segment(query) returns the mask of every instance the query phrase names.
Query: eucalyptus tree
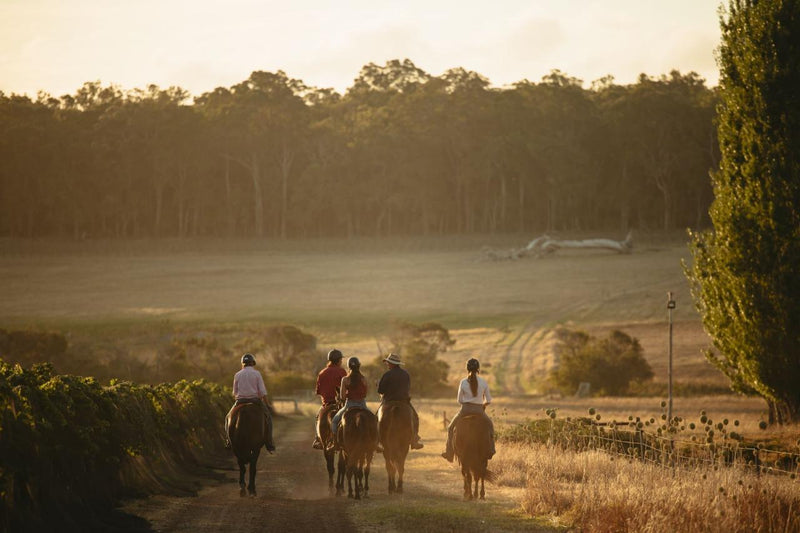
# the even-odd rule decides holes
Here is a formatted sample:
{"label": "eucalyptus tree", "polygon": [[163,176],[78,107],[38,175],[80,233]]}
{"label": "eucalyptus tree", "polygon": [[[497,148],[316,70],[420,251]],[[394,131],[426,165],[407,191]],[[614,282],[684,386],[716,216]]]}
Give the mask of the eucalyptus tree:
{"label": "eucalyptus tree", "polygon": [[417,67],[409,59],[401,60],[394,59],[381,66],[370,63],[364,66],[343,99],[343,104],[348,111],[344,116],[345,126],[354,148],[351,152],[351,158],[353,176],[352,183],[358,190],[353,192],[362,199],[360,207],[360,218],[368,220],[373,227],[372,233],[378,235],[391,233],[395,230],[397,217],[401,217],[404,193],[402,189],[404,172],[407,168],[409,141],[408,122],[403,119],[405,101],[430,79],[430,75]]}
{"label": "eucalyptus tree", "polygon": [[767,400],[770,422],[786,423],[800,420],[800,278],[797,271],[800,264],[800,108],[797,89],[800,85],[800,3],[777,0],[731,0],[721,18],[722,40],[719,54],[720,74],[718,120],[721,160],[720,168],[712,174],[714,197],[710,212],[714,230],[693,234],[692,251],[695,262],[686,270],[703,323],[719,353],[707,353],[708,357],[730,380],[734,390],[756,394]]}
{"label": "eucalyptus tree", "polygon": [[631,114],[623,120],[627,125],[627,140],[634,149],[634,168],[653,186],[658,195],[659,201],[650,205],[640,205],[639,209],[649,210],[656,205],[662,214],[658,226],[669,231],[676,226],[676,216],[680,211],[681,191],[707,181],[706,177],[711,164],[707,157],[708,132],[711,128],[710,115],[706,111],[712,104],[703,80],[693,72],[685,75],[673,70],[669,75],[654,79],[642,74],[637,84],[631,87],[624,104],[623,114]]}
{"label": "eucalyptus tree", "polygon": [[302,150],[302,141],[307,123],[307,106],[302,96],[307,88],[301,81],[289,78],[283,71],[272,72],[254,71],[248,79],[228,89],[218,89],[197,99],[197,104],[209,110],[210,115],[220,120],[225,131],[226,140],[224,144],[225,157],[245,168],[250,175],[253,188],[254,216],[254,232],[257,237],[263,237],[267,228],[265,216],[265,201],[278,196],[277,201],[271,203],[276,215],[270,225],[274,234],[282,238],[287,237],[289,182],[295,171],[294,167]]}
{"label": "eucalyptus tree", "polygon": [[13,95],[7,96],[0,94],[0,176],[2,197],[3,225],[11,236],[36,237],[53,232],[57,193],[54,174],[58,164],[55,107],[48,95],[42,95],[34,101],[26,96]]}

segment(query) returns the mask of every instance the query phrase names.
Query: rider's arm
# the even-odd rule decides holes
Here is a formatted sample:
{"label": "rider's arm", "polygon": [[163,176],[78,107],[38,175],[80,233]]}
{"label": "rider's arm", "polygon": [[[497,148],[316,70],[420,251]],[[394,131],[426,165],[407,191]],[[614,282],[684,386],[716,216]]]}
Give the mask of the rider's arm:
{"label": "rider's arm", "polygon": [[346,395],[347,385],[349,382],[349,378],[346,376],[342,378],[338,394],[338,398],[341,403],[344,403],[346,400]]}
{"label": "rider's arm", "polygon": [[488,383],[487,381],[486,386],[484,393],[484,400],[483,405],[486,406],[490,404],[492,400],[492,398],[489,389]]}
{"label": "rider's arm", "polygon": [[457,396],[457,400],[459,404],[461,404],[465,403],[465,394],[463,385],[464,385],[463,379],[460,383],[459,381],[459,386]]}

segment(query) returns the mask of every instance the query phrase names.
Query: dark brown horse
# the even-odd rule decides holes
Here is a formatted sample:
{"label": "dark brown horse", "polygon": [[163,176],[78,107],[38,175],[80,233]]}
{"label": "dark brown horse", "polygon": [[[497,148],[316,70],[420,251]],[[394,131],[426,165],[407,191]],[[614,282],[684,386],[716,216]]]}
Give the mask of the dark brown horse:
{"label": "dark brown horse", "polygon": [[[332,493],[335,486],[337,497],[344,493],[345,465],[342,452],[333,450],[331,445],[333,440],[332,427],[331,420],[338,410],[337,405],[333,404],[326,407],[323,411],[318,420],[318,430],[323,446],[327,469],[329,476],[329,489]],[[338,454],[338,474],[336,468],[336,455]],[[335,485],[334,484],[334,474],[336,474]]]}
{"label": "dark brown horse", "polygon": [[357,499],[366,498],[369,490],[369,476],[372,458],[376,448],[378,435],[377,418],[371,411],[357,407],[347,409],[342,419],[340,432],[348,486],[348,497]]}
{"label": "dark brown horse", "polygon": [[[255,479],[257,467],[256,467],[261,448],[265,445],[267,434],[267,422],[262,405],[254,403],[245,403],[237,407],[232,416],[230,430],[232,448],[238,462],[240,473],[239,483],[240,487],[240,496],[244,496],[248,493],[252,496],[256,495]],[[249,480],[246,486],[244,480],[246,469],[249,464]]]}
{"label": "dark brown horse", "polygon": [[[491,482],[494,476],[488,469],[488,461],[491,457],[492,441],[491,422],[483,413],[474,415],[465,415],[459,418],[454,429],[453,444],[456,457],[461,465],[461,470],[464,483],[464,499],[470,500],[479,498],[485,500],[484,480]],[[480,483],[480,492],[477,491]],[[472,485],[474,479],[474,491]]]}
{"label": "dark brown horse", "polygon": [[413,419],[410,403],[403,401],[389,401],[383,403],[381,416],[379,424],[380,440],[383,447],[383,452],[388,478],[388,491],[390,493],[403,493],[403,484],[404,466],[409,449],[414,437]]}

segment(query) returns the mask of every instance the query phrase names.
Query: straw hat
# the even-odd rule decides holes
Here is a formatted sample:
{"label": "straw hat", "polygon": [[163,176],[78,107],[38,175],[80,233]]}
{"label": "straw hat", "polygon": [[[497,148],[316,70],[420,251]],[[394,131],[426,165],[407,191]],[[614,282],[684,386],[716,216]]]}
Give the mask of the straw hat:
{"label": "straw hat", "polygon": [[392,353],[391,353],[382,361],[397,365],[401,365],[403,364],[400,359],[399,355]]}

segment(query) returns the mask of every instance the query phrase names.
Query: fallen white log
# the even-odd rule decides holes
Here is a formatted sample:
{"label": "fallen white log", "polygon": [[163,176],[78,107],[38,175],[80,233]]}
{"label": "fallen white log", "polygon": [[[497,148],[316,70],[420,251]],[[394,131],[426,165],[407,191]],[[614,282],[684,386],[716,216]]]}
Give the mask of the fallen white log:
{"label": "fallen white log", "polygon": [[629,253],[633,250],[632,232],[629,232],[624,242],[608,239],[564,240],[555,239],[547,235],[543,235],[532,240],[525,247],[506,251],[484,250],[487,257],[494,260],[515,259],[526,257],[540,257],[551,254],[560,249],[605,249],[625,254]]}

